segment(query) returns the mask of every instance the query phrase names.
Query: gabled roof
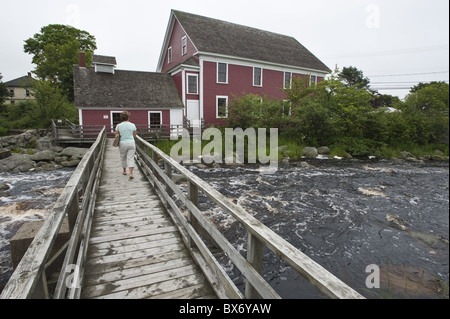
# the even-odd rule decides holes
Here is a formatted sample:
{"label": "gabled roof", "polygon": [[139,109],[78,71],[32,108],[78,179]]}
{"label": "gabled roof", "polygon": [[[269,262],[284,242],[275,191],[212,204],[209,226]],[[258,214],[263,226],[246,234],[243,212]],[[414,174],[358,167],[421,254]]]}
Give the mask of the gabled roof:
{"label": "gabled roof", "polygon": [[173,80],[169,74],[163,73],[131,71],[115,70],[115,74],[101,73],[96,73],[93,67],[80,67],[74,64],[74,86],[75,106],[78,108],[182,108],[183,104],[179,96],[177,89]]}
{"label": "gabled roof", "polygon": [[95,55],[93,55],[92,58],[92,64],[100,64],[113,65],[117,65],[116,58],[111,56]]}
{"label": "gabled roof", "polygon": [[4,83],[7,87],[30,87],[33,80],[34,81],[36,80],[31,77],[32,76],[23,76],[9,81]]}
{"label": "gabled roof", "polygon": [[301,44],[296,39],[292,37],[219,20],[201,16],[180,11],[172,10],[173,14],[180,23],[192,42],[199,52],[230,56],[291,66],[321,71],[329,73],[330,69]]}

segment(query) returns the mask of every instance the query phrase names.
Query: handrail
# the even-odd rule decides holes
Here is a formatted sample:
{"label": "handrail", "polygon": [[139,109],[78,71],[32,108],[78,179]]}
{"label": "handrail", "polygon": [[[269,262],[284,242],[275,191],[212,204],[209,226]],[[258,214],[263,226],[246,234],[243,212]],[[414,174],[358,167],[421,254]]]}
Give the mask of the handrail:
{"label": "handrail", "polygon": [[[203,249],[204,245],[199,236],[210,239],[210,241],[224,251],[230,259],[242,273],[246,279],[245,298],[281,298],[264,279],[261,275],[262,267],[263,250],[265,246],[275,253],[325,295],[331,298],[348,299],[363,299],[364,297],[347,285],[251,215],[216,190],[211,186],[153,145],[138,136],[136,140],[138,159],[160,193],[180,225],[184,227],[183,234],[191,251],[199,250],[206,260],[215,261],[208,250]],[[248,231],[247,254],[246,261],[241,255],[228,241],[204,216],[198,206],[198,194],[199,190],[217,205],[233,216]],[[188,187],[188,196],[184,194],[172,180],[172,170],[177,171],[187,179]],[[239,293],[229,279],[225,282],[214,282],[213,287],[222,285],[230,289],[226,292],[238,297]],[[188,210],[188,218],[184,216],[172,198],[173,193],[181,200]],[[160,158],[164,163],[164,171],[158,164]],[[227,280],[227,276],[222,274],[218,280]],[[214,272],[219,272],[214,262]]]}
{"label": "handrail", "polygon": [[[45,221],[19,263],[1,294],[0,299],[50,298],[46,269],[56,258],[60,254],[67,249],[64,265],[73,265],[73,257],[77,255],[77,263],[74,267],[82,267],[83,251],[86,245],[83,241],[87,238],[86,228],[82,227],[86,222],[95,201],[95,189],[99,175],[106,137],[104,127],[98,136],[96,141],[87,152],[75,170]],[[59,231],[67,215],[71,238],[54,256],[50,256]],[[74,288],[79,285],[66,285],[68,267],[64,267],[60,273],[57,292],[59,298],[65,298],[65,288]],[[80,207],[79,203],[81,196],[83,199]]]}
{"label": "handrail", "polygon": [[[113,137],[115,128],[111,125],[91,124],[93,125],[77,125],[67,120],[61,121],[62,125],[57,126],[54,120],[52,120],[52,129],[57,133],[54,133],[55,139],[58,140],[57,128],[64,128],[68,130],[75,139],[86,140],[95,140],[101,130],[105,127],[106,131],[107,137]],[[159,124],[161,125],[136,124],[138,134],[146,139],[152,140],[169,139],[173,135],[181,135],[183,125],[177,125]]]}

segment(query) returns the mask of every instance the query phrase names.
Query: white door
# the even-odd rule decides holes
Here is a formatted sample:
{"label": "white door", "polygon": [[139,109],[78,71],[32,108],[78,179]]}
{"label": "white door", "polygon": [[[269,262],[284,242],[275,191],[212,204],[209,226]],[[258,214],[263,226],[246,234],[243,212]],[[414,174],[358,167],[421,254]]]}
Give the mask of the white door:
{"label": "white door", "polygon": [[194,123],[199,123],[200,117],[200,107],[199,100],[188,100],[186,101],[187,117],[186,115],[187,118],[190,122],[192,127]]}
{"label": "white door", "polygon": [[182,135],[183,133],[183,109],[171,109],[170,112],[170,119],[171,133],[171,137],[177,137]]}

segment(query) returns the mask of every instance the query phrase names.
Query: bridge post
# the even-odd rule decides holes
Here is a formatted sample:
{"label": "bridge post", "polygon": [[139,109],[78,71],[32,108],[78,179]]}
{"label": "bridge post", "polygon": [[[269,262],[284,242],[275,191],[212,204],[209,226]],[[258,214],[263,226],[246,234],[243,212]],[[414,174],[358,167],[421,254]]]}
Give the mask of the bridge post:
{"label": "bridge post", "polygon": [[69,229],[70,233],[72,232],[75,226],[78,214],[79,214],[79,202],[78,191],[75,191],[74,194],[73,198],[70,203],[67,212],[68,217]]}
{"label": "bridge post", "polygon": [[[171,180],[172,178],[172,167],[166,162],[164,162],[165,169],[165,173]],[[167,183],[165,184],[166,190],[167,192],[170,197],[173,195],[173,192],[169,185]]]}
{"label": "bridge post", "polygon": [[[198,206],[198,187],[190,181],[188,181],[188,198],[197,208]],[[199,231],[199,225],[197,220],[189,210],[188,212],[188,220],[194,229],[198,234]],[[189,245],[191,248],[196,246],[194,242],[191,237],[190,235],[189,238]]]}
{"label": "bridge post", "polygon": [[[262,274],[262,262],[264,254],[263,249],[264,251],[264,243],[259,240],[249,232],[248,234],[247,249],[247,260],[259,274]],[[245,299],[261,299],[261,297],[254,287],[250,283],[247,279],[245,286]]]}

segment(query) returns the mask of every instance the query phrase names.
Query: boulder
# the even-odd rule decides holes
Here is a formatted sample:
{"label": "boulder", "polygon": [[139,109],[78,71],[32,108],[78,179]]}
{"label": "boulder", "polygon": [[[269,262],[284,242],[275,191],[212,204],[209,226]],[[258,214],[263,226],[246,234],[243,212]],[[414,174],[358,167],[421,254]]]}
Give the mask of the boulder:
{"label": "boulder", "polygon": [[37,140],[36,144],[36,148],[40,150],[48,150],[52,149],[55,145],[55,141],[53,137],[47,136],[45,136]]}
{"label": "boulder", "polygon": [[306,162],[299,162],[298,165],[298,167],[313,168],[314,168],[316,167]]}
{"label": "boulder", "polygon": [[10,189],[10,186],[8,184],[4,183],[0,183],[0,191],[5,191]]}
{"label": "boulder", "polygon": [[304,147],[302,151],[302,155],[306,157],[307,158],[316,158],[318,155],[318,150],[314,147]]}
{"label": "boulder", "polygon": [[322,146],[317,149],[318,153],[318,154],[323,155],[329,155],[330,153],[330,149],[326,146]]}
{"label": "boulder", "polygon": [[49,150],[44,150],[30,156],[30,159],[34,161],[53,161],[55,157],[56,154],[53,151]]}
{"label": "boulder", "polygon": [[432,155],[431,158],[431,160],[436,161],[445,161],[445,158],[443,156],[439,155]]}
{"label": "boulder", "polygon": [[9,157],[11,156],[11,152],[9,150],[5,149],[0,149],[0,159],[4,159]]}
{"label": "boulder", "polygon": [[0,197],[7,197],[9,196],[9,192],[10,186],[8,184],[2,183],[0,181]]}
{"label": "boulder", "polygon": [[74,167],[78,166],[78,165],[80,162],[80,160],[70,160],[68,161],[64,161],[59,164],[63,166],[64,167]]}
{"label": "boulder", "polygon": [[86,154],[89,149],[87,148],[68,147],[61,152],[60,156],[66,156],[70,158],[71,157],[75,155],[81,156],[82,157]]}
{"label": "boulder", "polygon": [[33,168],[35,164],[35,162],[31,160],[29,156],[24,154],[12,154],[11,156],[5,159],[0,160],[0,172],[11,172],[15,173],[20,172],[26,172]]}
{"label": "boulder", "polygon": [[400,158],[402,159],[415,158],[414,155],[413,155],[410,153],[406,151],[402,151],[401,153],[400,151]]}

